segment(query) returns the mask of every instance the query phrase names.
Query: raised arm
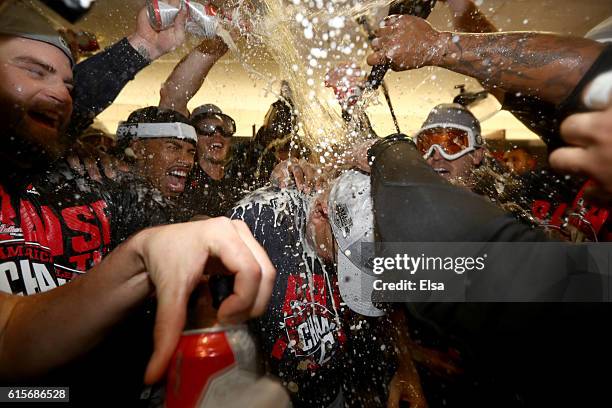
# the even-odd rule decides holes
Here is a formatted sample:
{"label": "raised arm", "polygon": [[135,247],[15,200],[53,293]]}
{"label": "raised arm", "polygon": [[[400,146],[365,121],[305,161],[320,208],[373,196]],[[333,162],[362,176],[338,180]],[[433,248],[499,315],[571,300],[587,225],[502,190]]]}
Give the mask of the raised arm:
{"label": "raised arm", "polygon": [[127,83],[133,79],[138,72],[147,66],[154,60],[173,50],[183,42],[185,37],[184,27],[186,16],[186,12],[179,13],[173,26],[159,32],[154,31],[150,26],[144,6],[138,13],[136,30],[130,35],[103,51],[74,66],[73,112],[68,133],[75,138],[92,123],[94,118],[111,104]]}
{"label": "raised arm", "polygon": [[174,110],[183,114],[189,117],[189,112],[187,108],[188,103],[198,91],[201,87],[207,75],[214,65],[228,50],[227,46],[219,36],[212,39],[206,39],[195,48],[179,62],[163,85],[160,91],[160,107]]}
{"label": "raised arm", "polygon": [[368,57],[368,63],[372,65],[389,62],[394,70],[398,71],[419,68],[425,66],[438,66],[473,77],[489,88],[501,88],[507,91],[538,97],[545,101],[555,104],[563,102],[570,94],[603,51],[605,46],[591,40],[545,33],[525,32],[516,32],[481,34],[464,34],[437,31],[425,20],[412,16],[388,17],[384,27],[377,30],[373,46],[376,52]]}

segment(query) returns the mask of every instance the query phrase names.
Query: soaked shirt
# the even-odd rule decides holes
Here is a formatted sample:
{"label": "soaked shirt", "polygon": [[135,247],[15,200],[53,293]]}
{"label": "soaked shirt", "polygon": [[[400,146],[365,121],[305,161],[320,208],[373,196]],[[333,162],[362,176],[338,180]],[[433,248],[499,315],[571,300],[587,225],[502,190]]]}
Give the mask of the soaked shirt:
{"label": "soaked shirt", "polygon": [[54,186],[48,189],[44,186],[29,184],[25,189],[11,188],[5,185],[0,186],[0,288],[3,292],[21,295],[29,295],[50,290],[67,282],[93,266],[109,251],[111,246],[110,209],[107,201],[99,196],[72,192],[67,196],[61,187],[56,191]]}
{"label": "soaked shirt", "polygon": [[[150,187],[132,182],[124,185],[115,183],[99,184],[75,175],[62,164],[26,185],[18,185],[10,180],[0,181],[0,291],[19,295],[29,295],[50,290],[85,273],[128,236],[145,227],[168,222],[173,218],[169,210]],[[70,386],[70,402],[80,406],[90,405],[93,397],[99,404],[109,406],[120,401],[134,407],[139,401],[145,367],[152,351],[152,333],[154,321],[153,301],[134,309],[132,313],[112,328],[101,343],[96,345],[86,354],[37,378],[31,379],[30,385]]]}
{"label": "soaked shirt", "polygon": [[233,166],[229,166],[226,170],[223,178],[219,180],[212,179],[199,165],[196,165],[187,180],[184,194],[183,195],[183,204],[188,212],[193,216],[203,214],[212,217],[224,216],[234,205],[238,201],[249,192],[249,185],[245,181],[244,175]]}
{"label": "soaked shirt", "polygon": [[256,191],[238,203],[231,214],[231,218],[244,220],[259,243],[264,247],[277,271],[277,276],[268,310],[254,325],[254,331],[259,337],[264,357],[271,373],[279,377],[291,396],[294,407],[330,407],[343,406],[342,382],[347,373],[342,368],[346,350],[346,335],[343,327],[347,314],[346,308],[341,305],[335,272],[332,267],[321,262],[309,248],[304,239],[309,203],[308,197],[294,190],[278,190],[268,187]]}
{"label": "soaked shirt", "polygon": [[74,175],[65,165],[60,164],[49,173],[33,179],[25,188],[0,183],[0,290],[11,294],[29,295],[49,290],[62,285],[96,265],[113,248],[134,232],[146,227],[166,222],[171,218],[161,201],[156,201],[153,194],[146,193],[137,187],[124,188],[118,184],[110,183],[102,185]]}
{"label": "soaked shirt", "polygon": [[254,140],[240,137],[236,137],[232,143],[231,160],[226,167],[224,177],[219,180],[212,179],[200,166],[196,165],[188,177],[182,201],[185,208],[192,216],[203,214],[213,217],[226,215],[234,206],[241,199],[251,192],[269,183],[270,174],[277,162],[273,152],[267,151]]}

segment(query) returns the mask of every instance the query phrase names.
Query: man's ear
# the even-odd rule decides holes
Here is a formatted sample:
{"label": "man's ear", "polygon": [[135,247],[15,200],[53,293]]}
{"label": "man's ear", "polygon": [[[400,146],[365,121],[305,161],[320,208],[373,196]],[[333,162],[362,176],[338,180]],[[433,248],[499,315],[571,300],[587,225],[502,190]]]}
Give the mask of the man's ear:
{"label": "man's ear", "polygon": [[475,167],[479,166],[482,162],[484,160],[485,150],[484,148],[478,148],[473,152],[472,156],[472,160]]}
{"label": "man's ear", "polygon": [[129,146],[133,153],[136,160],[141,160],[144,158],[145,154],[145,147],[141,140],[135,140],[130,143],[130,146]]}

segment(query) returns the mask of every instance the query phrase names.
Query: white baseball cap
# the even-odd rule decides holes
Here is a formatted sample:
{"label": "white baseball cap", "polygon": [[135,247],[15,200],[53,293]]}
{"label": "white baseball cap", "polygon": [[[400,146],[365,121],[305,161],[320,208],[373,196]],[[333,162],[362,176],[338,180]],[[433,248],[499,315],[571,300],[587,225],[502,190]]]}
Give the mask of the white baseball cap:
{"label": "white baseball cap", "polygon": [[350,170],[343,173],[334,183],[328,201],[328,205],[332,230],[338,245],[337,259],[338,281],[341,297],[352,311],[370,317],[378,317],[386,314],[372,303],[371,296],[374,281],[379,279],[373,272],[366,259],[362,259],[362,243],[374,243],[374,226],[372,200],[370,192],[370,177],[358,171]]}

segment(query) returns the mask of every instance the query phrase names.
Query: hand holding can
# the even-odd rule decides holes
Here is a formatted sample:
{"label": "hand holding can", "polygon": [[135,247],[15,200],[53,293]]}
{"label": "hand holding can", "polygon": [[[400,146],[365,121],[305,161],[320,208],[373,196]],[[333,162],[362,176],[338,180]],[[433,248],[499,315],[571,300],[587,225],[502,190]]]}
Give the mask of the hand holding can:
{"label": "hand holding can", "polygon": [[216,37],[221,20],[227,20],[231,21],[231,18],[225,17],[222,11],[212,4],[208,3],[204,4],[188,0],[181,0],[179,7],[170,4],[159,0],[146,0],[147,11],[150,23],[153,28],[158,31],[164,30],[172,25],[177,15],[182,8],[187,8],[188,18],[186,25],[186,30],[194,36],[208,38]]}

